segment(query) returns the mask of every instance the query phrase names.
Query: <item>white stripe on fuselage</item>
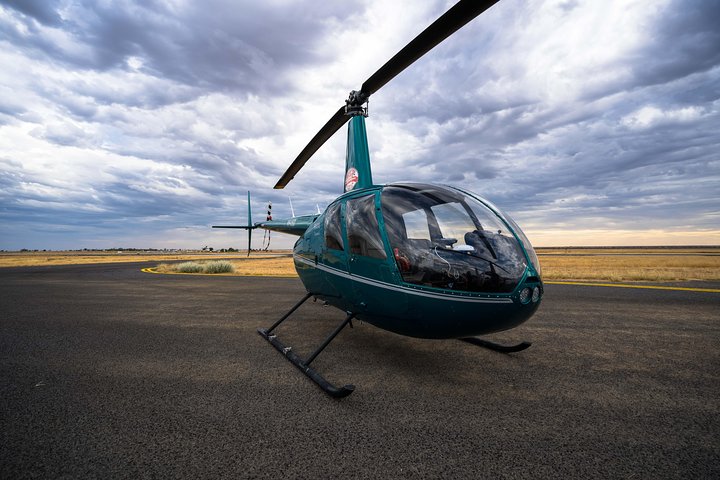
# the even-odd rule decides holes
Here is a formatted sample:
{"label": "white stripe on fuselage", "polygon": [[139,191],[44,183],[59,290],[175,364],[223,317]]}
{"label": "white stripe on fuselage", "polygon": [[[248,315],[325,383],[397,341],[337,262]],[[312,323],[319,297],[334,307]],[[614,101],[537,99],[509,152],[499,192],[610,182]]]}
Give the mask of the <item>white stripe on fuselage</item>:
{"label": "white stripe on fuselage", "polygon": [[512,299],[506,297],[496,298],[464,297],[456,295],[438,293],[421,291],[411,288],[392,284],[349,273],[320,263],[315,263],[314,261],[298,255],[294,255],[294,259],[304,264],[331,274],[362,283],[385,289],[423,297],[453,301],[458,301],[474,303],[513,303]]}

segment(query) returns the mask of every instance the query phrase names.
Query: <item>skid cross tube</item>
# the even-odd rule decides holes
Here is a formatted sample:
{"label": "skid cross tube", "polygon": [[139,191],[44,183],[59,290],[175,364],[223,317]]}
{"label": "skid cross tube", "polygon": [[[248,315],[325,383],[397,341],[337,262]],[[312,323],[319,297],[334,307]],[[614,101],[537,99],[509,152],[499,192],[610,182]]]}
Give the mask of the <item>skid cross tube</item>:
{"label": "skid cross tube", "polygon": [[308,292],[292,309],[268,329],[260,328],[256,331],[289,360],[295,366],[329,395],[335,398],[342,398],[351,394],[354,390],[354,385],[348,384],[341,387],[337,387],[331,384],[320,375],[317,371],[310,367],[310,363],[316,358],[354,317],[354,313],[349,312],[344,320],[305,361],[293,352],[291,347],[284,345],[272,331],[276,328],[306,301],[314,294]]}
{"label": "skid cross tube", "polygon": [[273,324],[270,328],[265,331],[269,334],[276,328],[284,321],[293,313],[305,302],[313,295],[309,291],[304,297],[289,310],[286,314]]}
{"label": "skid cross tube", "polygon": [[327,346],[340,332],[347,324],[351,322],[355,315],[352,313],[348,312],[346,318],[326,339],[310,357],[305,361],[305,365],[309,365]]}

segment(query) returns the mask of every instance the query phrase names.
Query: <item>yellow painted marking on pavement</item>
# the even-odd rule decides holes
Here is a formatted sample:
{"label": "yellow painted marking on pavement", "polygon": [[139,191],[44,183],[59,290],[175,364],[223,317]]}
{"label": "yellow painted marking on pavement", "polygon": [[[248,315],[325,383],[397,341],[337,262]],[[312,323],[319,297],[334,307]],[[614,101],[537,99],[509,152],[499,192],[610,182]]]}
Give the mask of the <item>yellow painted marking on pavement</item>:
{"label": "yellow painted marking on pavement", "polygon": [[150,268],[145,268],[141,269],[142,272],[163,275],[181,275],[204,276],[212,276],[217,277],[221,276],[250,277],[281,278],[297,278],[297,276],[287,275],[263,275],[241,274],[219,273],[212,274],[204,273],[197,273],[175,272],[158,272],[154,266]]}
{"label": "yellow painted marking on pavement", "polygon": [[640,285],[605,283],[579,282],[567,282],[559,281],[549,282],[542,282],[546,284],[561,285],[592,286],[607,287],[629,288],[642,289],[668,290],[673,291],[684,291],[701,292],[720,293],[720,289],[699,288],[666,286]]}

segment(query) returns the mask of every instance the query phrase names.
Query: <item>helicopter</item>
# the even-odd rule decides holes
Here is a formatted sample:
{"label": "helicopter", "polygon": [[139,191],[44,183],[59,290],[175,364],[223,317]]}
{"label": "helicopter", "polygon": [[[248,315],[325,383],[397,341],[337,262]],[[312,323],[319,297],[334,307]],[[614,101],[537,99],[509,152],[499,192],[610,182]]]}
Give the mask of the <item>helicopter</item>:
{"label": "helicopter", "polygon": [[[311,140],[278,181],[274,188],[283,189],[312,156],[335,132],[348,122],[344,192],[321,213],[274,221],[270,215],[265,222],[252,223],[248,191],[248,224],[239,226],[212,226],[216,228],[240,228],[248,230],[248,242],[253,230],[257,228],[299,236],[293,248],[294,265],[307,294],[269,328],[261,328],[257,331],[302,372],[332,397],[343,398],[356,389],[351,383],[337,388],[311,367],[311,363],[346,326],[356,319],[397,334],[425,339],[459,339],[479,346],[506,353],[524,350],[532,344],[502,345],[476,337],[513,328],[529,319],[539,307],[544,291],[539,261],[530,242],[512,218],[487,200],[465,189],[443,185],[405,182],[378,185],[373,182],[365,122],[369,97],[415,61],[457,30],[494,5],[499,0],[461,0],[429,26],[364,82],[360,90],[351,91],[347,100]],[[344,312],[346,317],[308,357],[302,358],[280,340],[274,331],[311,297]]]}

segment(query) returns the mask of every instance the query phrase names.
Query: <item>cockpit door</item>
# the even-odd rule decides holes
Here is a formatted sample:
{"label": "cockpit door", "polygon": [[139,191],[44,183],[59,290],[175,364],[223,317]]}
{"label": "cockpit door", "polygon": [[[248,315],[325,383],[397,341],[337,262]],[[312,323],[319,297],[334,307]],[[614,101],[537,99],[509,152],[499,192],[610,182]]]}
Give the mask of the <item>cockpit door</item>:
{"label": "cockpit door", "polygon": [[343,235],[343,220],[342,212],[343,206],[341,202],[336,202],[328,207],[324,216],[322,258],[322,262],[325,267],[323,291],[329,292],[329,295],[336,297],[345,297],[344,292],[352,288],[349,281],[345,278],[348,271],[348,261],[347,244],[344,240]]}
{"label": "cockpit door", "polygon": [[[388,249],[385,244],[379,228],[380,208],[379,197],[377,193],[372,193],[346,199],[345,204],[345,223],[347,252],[349,257],[348,265],[349,273],[356,278],[353,282],[354,287],[362,303],[376,302],[380,299],[371,299],[370,296],[377,296],[382,288],[380,284],[387,284],[396,281],[393,276],[394,268],[388,256]],[[374,285],[374,288],[367,288]]]}
{"label": "cockpit door", "polygon": [[329,206],[325,214],[324,225],[324,263],[330,267],[342,271],[347,271],[347,247],[343,239],[342,228],[342,206],[340,201]]}

